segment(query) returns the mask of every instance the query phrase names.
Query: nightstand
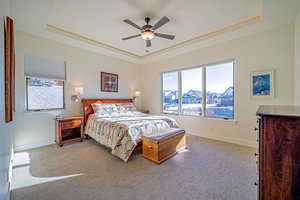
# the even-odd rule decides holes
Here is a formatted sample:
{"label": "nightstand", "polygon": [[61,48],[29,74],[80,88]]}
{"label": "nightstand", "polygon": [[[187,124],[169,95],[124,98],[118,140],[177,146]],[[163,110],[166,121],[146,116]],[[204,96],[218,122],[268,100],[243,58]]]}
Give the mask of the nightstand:
{"label": "nightstand", "polygon": [[83,140],[83,116],[67,116],[69,117],[65,117],[62,119],[55,119],[56,129],[56,142],[61,148],[65,143],[78,142],[82,142]]}
{"label": "nightstand", "polygon": [[141,112],[145,114],[149,114],[151,112],[148,110],[139,110],[139,112]]}

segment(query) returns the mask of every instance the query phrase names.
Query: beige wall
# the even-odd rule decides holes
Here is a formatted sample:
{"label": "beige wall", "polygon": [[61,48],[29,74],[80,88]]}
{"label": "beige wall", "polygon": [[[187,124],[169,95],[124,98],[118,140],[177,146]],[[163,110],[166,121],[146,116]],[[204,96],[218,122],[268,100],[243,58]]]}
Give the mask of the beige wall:
{"label": "beige wall", "polygon": [[[255,112],[259,105],[266,104],[292,104],[294,99],[293,94],[293,80],[294,30],[292,25],[287,25],[273,30],[218,44],[218,45],[207,47],[188,53],[143,66],[143,87],[142,91],[143,97],[143,109],[149,109],[152,113],[161,114],[161,100],[160,102],[161,80],[160,78],[161,72],[215,62],[233,58],[236,60],[235,73],[235,121],[228,121],[185,116],[177,116],[173,115],[179,122],[181,127],[185,128],[189,133],[201,136],[249,146],[256,146],[256,136],[254,130],[256,119]],[[275,69],[275,98],[266,100],[255,100],[250,98],[250,73],[254,71],[265,70],[268,69]]]}
{"label": "beige wall", "polygon": [[294,60],[295,64],[295,71],[294,75],[295,79],[295,104],[300,105],[300,13],[299,13],[296,19],[295,26],[295,56]]}
{"label": "beige wall", "polygon": [[[67,69],[67,80],[66,95],[65,99],[66,103],[66,110],[75,113],[81,113],[82,109],[81,103],[75,103],[71,101],[72,90],[72,86],[80,85],[84,87],[83,98],[131,98],[134,90],[139,89],[140,84],[139,80],[140,70],[141,69],[138,65],[113,58],[101,55],[84,50],[65,45],[49,40],[40,38],[23,33],[17,31],[16,36],[16,84],[17,96],[16,100],[17,104],[16,117],[16,124],[13,128],[15,148],[18,150],[41,146],[54,143],[54,137],[55,131],[53,118],[60,112],[25,112],[25,90],[24,67],[24,55],[27,54],[40,56],[66,61]],[[106,93],[100,92],[100,71],[115,73],[119,74],[119,93]]]}

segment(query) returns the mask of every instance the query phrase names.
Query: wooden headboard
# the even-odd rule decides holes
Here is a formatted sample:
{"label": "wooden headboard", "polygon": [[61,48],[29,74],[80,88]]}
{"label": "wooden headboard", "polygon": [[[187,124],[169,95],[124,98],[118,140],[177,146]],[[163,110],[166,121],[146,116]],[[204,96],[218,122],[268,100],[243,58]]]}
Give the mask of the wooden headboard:
{"label": "wooden headboard", "polygon": [[133,99],[82,99],[83,106],[84,118],[84,126],[85,126],[88,119],[89,115],[94,113],[93,109],[91,104],[96,103],[124,103],[133,102]]}

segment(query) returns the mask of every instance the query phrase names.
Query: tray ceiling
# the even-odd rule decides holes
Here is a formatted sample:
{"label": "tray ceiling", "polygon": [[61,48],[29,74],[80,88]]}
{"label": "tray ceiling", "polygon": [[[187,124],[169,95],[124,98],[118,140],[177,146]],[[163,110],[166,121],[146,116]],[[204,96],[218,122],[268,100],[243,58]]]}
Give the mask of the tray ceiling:
{"label": "tray ceiling", "polygon": [[[231,26],[235,24],[240,25],[248,23],[259,19],[261,12],[262,0],[191,0],[187,1],[177,0],[111,0],[107,1],[101,0],[86,0],[84,1],[76,0],[12,0],[12,13],[16,20],[16,28],[21,31],[48,38],[62,41],[65,40],[69,43],[72,36],[73,43],[87,43],[103,48],[133,57],[141,58],[183,43],[194,38],[200,37]],[[176,36],[174,40],[168,40],[161,38],[154,38],[152,41],[152,47],[147,48],[144,40],[140,38],[136,38],[125,41],[121,40],[122,37],[138,34],[138,30],[123,22],[123,20],[128,18],[140,26],[144,25],[144,19],[145,15],[151,17],[150,24],[153,24],[164,16],[170,17],[170,22],[159,29],[158,32],[162,33],[173,34]]]}

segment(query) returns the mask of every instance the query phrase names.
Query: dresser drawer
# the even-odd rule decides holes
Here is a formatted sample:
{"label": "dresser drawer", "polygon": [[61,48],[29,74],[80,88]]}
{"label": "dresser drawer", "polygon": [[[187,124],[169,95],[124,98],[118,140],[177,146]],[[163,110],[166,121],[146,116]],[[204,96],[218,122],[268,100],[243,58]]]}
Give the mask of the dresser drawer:
{"label": "dresser drawer", "polygon": [[77,127],[81,126],[82,120],[73,120],[69,121],[64,121],[62,124],[62,129],[68,129]]}

